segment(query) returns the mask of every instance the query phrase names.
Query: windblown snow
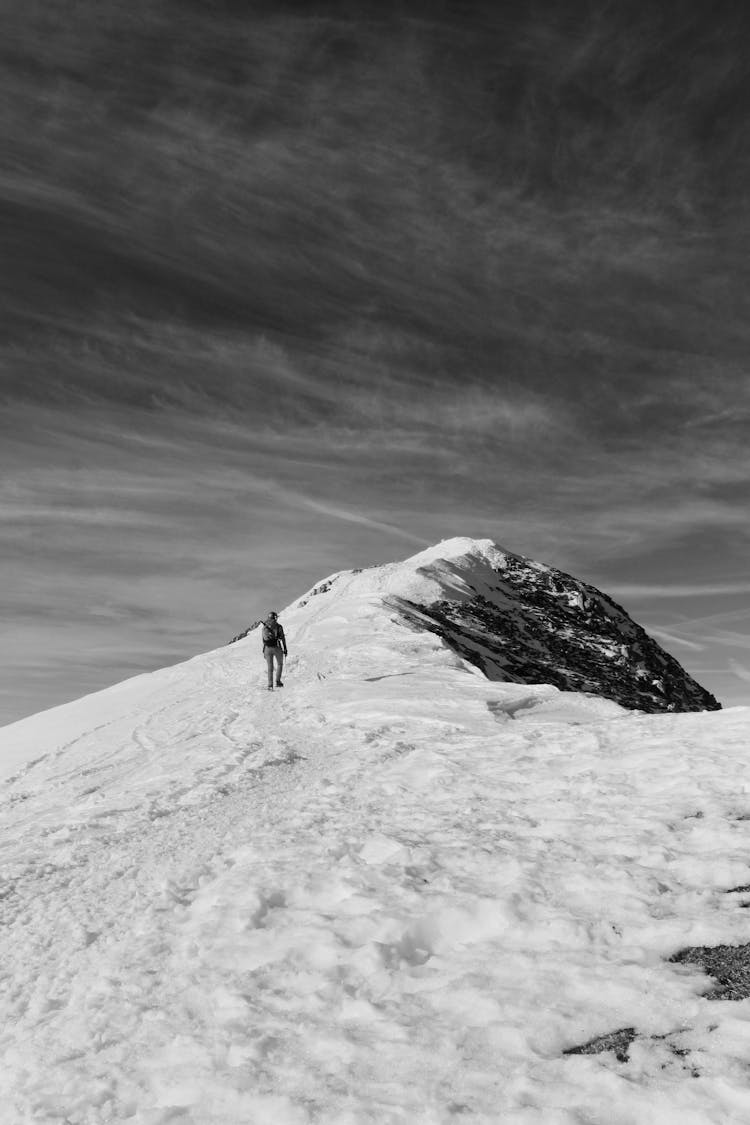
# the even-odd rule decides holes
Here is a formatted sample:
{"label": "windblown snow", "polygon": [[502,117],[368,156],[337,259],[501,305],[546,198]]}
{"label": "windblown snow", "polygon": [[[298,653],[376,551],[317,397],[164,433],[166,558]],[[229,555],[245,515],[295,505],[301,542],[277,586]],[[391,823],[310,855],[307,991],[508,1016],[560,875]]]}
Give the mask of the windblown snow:
{"label": "windblown snow", "polygon": [[[611,701],[541,685],[491,682],[440,640],[390,610],[384,592],[425,601],[424,582],[461,582],[455,563],[471,551],[491,556],[492,544],[455,540],[432,550],[428,577],[412,564],[333,577],[281,615],[291,649],[284,690],[266,693],[259,635],[0,730],[1,824],[2,1121],[12,1123],[183,1125],[442,1125],[458,1121],[520,1125],[716,1125],[750,1120],[750,1002],[708,999],[713,981],[696,966],[667,961],[687,945],[741,945],[750,939],[750,709],[659,715],[629,712]],[[594,1041],[593,1054],[564,1053]]]}

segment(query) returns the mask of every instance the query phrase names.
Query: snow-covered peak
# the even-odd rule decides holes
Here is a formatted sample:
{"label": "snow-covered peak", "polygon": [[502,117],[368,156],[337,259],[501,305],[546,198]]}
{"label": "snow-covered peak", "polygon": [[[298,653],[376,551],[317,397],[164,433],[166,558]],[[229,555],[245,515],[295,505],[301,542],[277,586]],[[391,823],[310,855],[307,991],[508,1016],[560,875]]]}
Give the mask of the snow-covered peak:
{"label": "snow-covered peak", "polygon": [[[361,630],[382,628],[375,622],[379,615],[417,632],[437,634],[446,647],[482,671],[490,680],[552,684],[564,690],[592,692],[631,708],[653,712],[716,709],[720,705],[616,603],[603,592],[555,568],[501,548],[489,539],[456,538],[445,540],[402,561],[331,575],[290,606],[286,616],[312,641],[325,648],[330,635],[330,620],[356,622]],[[357,644],[351,631],[337,634],[334,644],[345,649]],[[392,658],[398,649],[396,632],[391,645]]]}
{"label": "snow-covered peak", "polygon": [[390,594],[419,601],[431,601],[450,593],[458,597],[476,595],[477,587],[488,586],[496,570],[504,567],[508,558],[515,557],[488,539],[473,539],[465,537],[457,537],[442,541],[403,560],[359,570],[336,572],[315,586],[290,607],[300,606],[316,593],[325,592],[336,584],[338,595],[344,593],[375,598]]}
{"label": "snow-covered peak", "polygon": [[442,540],[435,544],[426,548],[407,559],[401,565],[408,567],[420,567],[435,562],[443,562],[452,560],[477,559],[484,558],[491,562],[495,561],[499,556],[507,553],[489,538],[475,539],[468,537],[453,537]]}

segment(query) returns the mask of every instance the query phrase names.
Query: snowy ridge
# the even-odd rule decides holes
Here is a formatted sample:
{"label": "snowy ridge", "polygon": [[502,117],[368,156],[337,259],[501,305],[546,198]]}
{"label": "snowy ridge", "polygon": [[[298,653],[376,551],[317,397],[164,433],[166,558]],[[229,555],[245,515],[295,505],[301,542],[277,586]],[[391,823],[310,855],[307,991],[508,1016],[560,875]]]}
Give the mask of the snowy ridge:
{"label": "snowy ridge", "polygon": [[303,609],[314,595],[325,594],[334,604],[339,597],[369,599],[374,612],[378,605],[418,629],[433,631],[459,655],[481,669],[489,679],[529,684],[548,683],[565,690],[595,693],[629,708],[651,712],[720,709],[718,701],[698,683],[606,594],[554,568],[500,548],[490,540],[456,538],[442,542],[402,562],[356,571],[334,574],[297,602],[293,608]]}
{"label": "snowy ridge", "polygon": [[[446,1125],[457,1121],[519,1125],[700,1125],[748,1121],[746,1067],[748,1036],[743,1004],[708,999],[712,982],[694,966],[667,961],[687,945],[741,945],[749,932],[741,887],[750,885],[750,709],[666,716],[635,714],[604,698],[489,679],[432,631],[414,628],[398,607],[464,581],[443,550],[415,578],[413,566],[342,575],[282,613],[291,653],[284,691],[266,694],[258,635],[0,730],[0,760],[6,764],[0,809],[0,970],[3,974],[0,1091],[9,1123],[183,1125]],[[598,1038],[614,1047],[599,1054],[565,1054]]]}

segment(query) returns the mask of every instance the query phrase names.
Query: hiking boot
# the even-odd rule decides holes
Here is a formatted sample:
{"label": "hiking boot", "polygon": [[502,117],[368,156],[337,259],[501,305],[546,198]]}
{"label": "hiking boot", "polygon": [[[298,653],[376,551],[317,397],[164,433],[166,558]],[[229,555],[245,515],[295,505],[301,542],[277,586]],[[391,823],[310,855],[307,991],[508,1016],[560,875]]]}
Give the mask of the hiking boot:
{"label": "hiking boot", "polygon": [[284,686],[283,682],[279,680],[279,681],[276,682],[276,687],[279,688]]}
{"label": "hiking boot", "polygon": [[267,689],[268,691],[272,691],[274,690],[273,685],[268,685]]}

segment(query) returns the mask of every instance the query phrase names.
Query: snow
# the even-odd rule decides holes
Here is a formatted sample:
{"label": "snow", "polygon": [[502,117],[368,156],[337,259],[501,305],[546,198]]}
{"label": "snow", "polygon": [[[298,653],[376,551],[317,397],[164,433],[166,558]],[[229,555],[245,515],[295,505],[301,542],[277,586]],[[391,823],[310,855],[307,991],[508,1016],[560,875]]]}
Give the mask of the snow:
{"label": "snow", "polygon": [[[750,1120],[750,1003],[705,1000],[710,981],[695,967],[665,960],[686,945],[748,941],[748,915],[733,888],[750,883],[750,709],[658,716],[628,712],[611,702],[550,687],[489,682],[433,635],[407,626],[389,605],[388,594],[456,578],[456,560],[475,550],[480,571],[489,546],[453,540],[407,564],[341,576],[281,614],[291,650],[283,692],[267,693],[257,631],[243,641],[0,730],[3,771],[0,904],[2,1007],[0,1086],[4,1122],[19,1123],[170,1125],[445,1125],[457,1121],[519,1125],[716,1125]],[[627,1026],[637,1032],[625,1063],[612,1054],[564,1055],[565,1050]]]}
{"label": "snow", "polygon": [[[344,591],[350,596],[358,595],[371,601],[381,601],[384,595],[393,595],[419,602],[428,602],[447,596],[460,599],[475,597],[477,593],[490,593],[496,590],[498,578],[492,567],[503,567],[509,554],[488,539],[474,540],[462,536],[439,542],[405,560],[362,571],[340,572],[329,577],[322,585],[335,584],[339,595]],[[301,601],[311,597],[309,592]],[[467,575],[471,577],[470,586]]]}

